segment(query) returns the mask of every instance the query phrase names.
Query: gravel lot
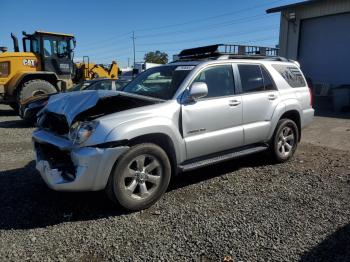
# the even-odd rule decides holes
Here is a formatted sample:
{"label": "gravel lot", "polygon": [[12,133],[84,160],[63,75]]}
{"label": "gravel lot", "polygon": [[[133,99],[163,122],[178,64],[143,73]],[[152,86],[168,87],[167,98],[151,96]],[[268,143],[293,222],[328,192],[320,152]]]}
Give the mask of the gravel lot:
{"label": "gravel lot", "polygon": [[[222,261],[226,255],[237,261],[350,261],[350,151],[319,146],[315,141],[301,143],[294,159],[286,164],[273,165],[261,154],[184,174],[174,180],[170,190],[156,205],[143,212],[124,213],[117,209],[106,197],[103,192],[83,193],[60,193],[49,190],[35,170],[31,148],[30,136],[33,129],[27,126],[5,106],[0,106],[0,135],[1,139],[0,170],[0,260],[69,261],[103,261],[107,260],[128,261],[161,260],[170,261]],[[343,120],[346,126],[350,120]]]}

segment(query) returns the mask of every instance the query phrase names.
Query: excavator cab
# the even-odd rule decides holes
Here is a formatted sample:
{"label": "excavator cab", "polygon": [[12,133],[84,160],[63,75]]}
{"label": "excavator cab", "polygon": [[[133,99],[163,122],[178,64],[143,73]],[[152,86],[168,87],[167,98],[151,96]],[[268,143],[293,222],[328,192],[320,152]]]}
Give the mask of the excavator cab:
{"label": "excavator cab", "polygon": [[[74,66],[73,61],[73,51],[75,47],[76,43],[75,39],[73,35],[66,34],[62,34],[39,31],[35,31],[34,35],[23,32],[23,46],[24,52],[31,52],[36,54],[40,59],[41,67],[41,71],[54,72],[61,79],[70,79],[72,78]],[[16,43],[14,48],[16,51]]]}

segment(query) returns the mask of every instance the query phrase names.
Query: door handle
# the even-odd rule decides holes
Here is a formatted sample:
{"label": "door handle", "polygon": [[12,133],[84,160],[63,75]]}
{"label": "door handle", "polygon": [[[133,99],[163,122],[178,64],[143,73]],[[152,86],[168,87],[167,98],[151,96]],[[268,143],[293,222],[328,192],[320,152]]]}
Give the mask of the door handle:
{"label": "door handle", "polygon": [[237,100],[230,100],[229,102],[229,106],[231,106],[231,107],[239,105],[241,102]]}
{"label": "door handle", "polygon": [[275,100],[277,97],[277,95],[273,94],[269,94],[268,97],[269,100]]}

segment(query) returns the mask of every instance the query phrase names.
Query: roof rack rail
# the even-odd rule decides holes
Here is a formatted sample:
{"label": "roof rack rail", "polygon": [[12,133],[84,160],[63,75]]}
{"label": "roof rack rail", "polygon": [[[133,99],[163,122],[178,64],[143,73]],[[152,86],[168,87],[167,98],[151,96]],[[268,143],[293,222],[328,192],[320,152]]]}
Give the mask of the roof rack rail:
{"label": "roof rack rail", "polygon": [[190,60],[213,59],[234,59],[232,58],[241,59],[275,59],[279,61],[284,61],[283,58],[278,56],[279,49],[277,48],[266,47],[258,46],[242,45],[230,44],[216,44],[212,45],[182,50],[177,56],[177,60],[183,61]]}

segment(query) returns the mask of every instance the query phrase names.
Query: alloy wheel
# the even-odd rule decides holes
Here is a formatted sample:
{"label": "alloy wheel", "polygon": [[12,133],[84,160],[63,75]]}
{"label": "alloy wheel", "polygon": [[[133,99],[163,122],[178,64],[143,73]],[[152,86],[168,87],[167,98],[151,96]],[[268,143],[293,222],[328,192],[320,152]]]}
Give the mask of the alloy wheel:
{"label": "alloy wheel", "polygon": [[279,153],[280,154],[284,157],[288,157],[293,151],[293,149],[295,145],[295,135],[293,129],[288,126],[285,126],[281,131],[278,138],[277,148]]}
{"label": "alloy wheel", "polygon": [[131,198],[136,199],[143,200],[150,197],[157,190],[161,183],[162,175],[162,167],[158,159],[151,155],[146,154],[142,154],[132,159],[129,163],[126,169],[123,174],[123,177],[125,193]]}

